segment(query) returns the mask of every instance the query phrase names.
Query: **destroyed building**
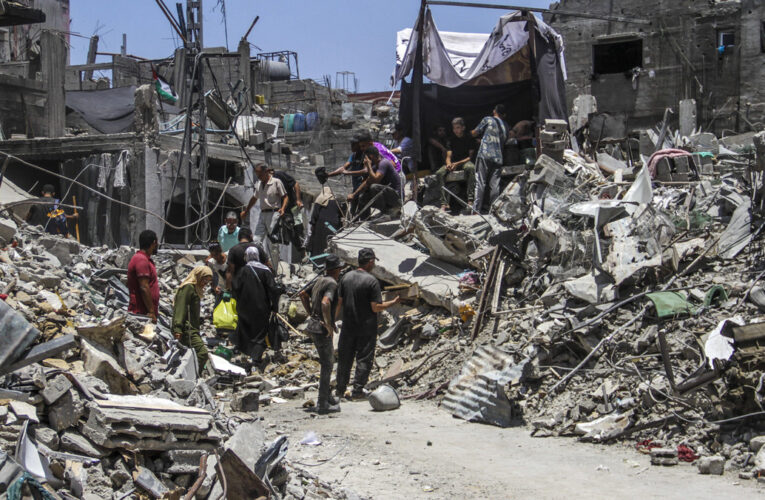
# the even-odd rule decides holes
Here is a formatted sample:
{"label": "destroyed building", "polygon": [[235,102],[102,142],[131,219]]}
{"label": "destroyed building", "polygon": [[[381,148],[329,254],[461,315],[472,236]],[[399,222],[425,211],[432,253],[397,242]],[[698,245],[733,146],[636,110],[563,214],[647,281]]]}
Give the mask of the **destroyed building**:
{"label": "destroyed building", "polygon": [[[591,133],[572,143],[562,93],[567,65],[569,88],[577,65],[567,64],[557,33],[528,12],[503,15],[494,27],[517,39],[515,54],[494,61],[519,102],[517,119],[539,119],[539,142],[519,164],[504,165],[502,192],[486,213],[460,214],[408,199],[397,216],[354,217],[347,208],[348,180],[331,180],[344,219],[327,246],[349,269],[356,269],[360,249],[374,248],[378,256],[371,273],[379,282],[385,302],[397,296],[400,302],[377,316],[379,337],[366,401],[342,401],[343,414],[315,415],[320,367],[299,293],[323,273],[320,254],[276,275],[285,291],[271,320],[290,333],[280,350],[272,345],[264,367],[234,348],[227,328],[216,327],[213,294],[203,292],[200,333],[210,352],[210,363],[200,370],[194,351],[178,344],[170,327],[175,292],[184,278],[208,255],[194,244],[211,239],[210,226],[249,198],[252,180],[247,164],[262,161],[295,174],[309,194],[319,186],[312,168],[344,162],[350,137],[361,129],[385,135],[397,113],[389,92],[350,96],[326,84],[298,78],[297,55],[289,51],[251,56],[245,35],[237,53],[191,45],[164,60],[147,61],[123,51],[97,64],[98,39],[91,39],[93,58],[85,65],[66,65],[64,38],[55,27],[40,32],[41,55],[54,71],[9,77],[16,60],[0,63],[0,82],[12,82],[38,95],[39,116],[19,97],[4,140],[0,141],[0,432],[0,486],[44,490],[50,498],[286,498],[359,498],[342,480],[379,465],[379,480],[395,487],[416,476],[416,493],[429,499],[437,488],[424,482],[431,440],[405,452],[414,465],[399,475],[377,457],[366,462],[348,453],[353,446],[398,448],[409,411],[396,413],[370,437],[347,432],[350,413],[417,408],[427,427],[434,412],[502,428],[519,427],[536,437],[565,436],[602,444],[619,443],[646,455],[639,482],[645,469],[694,463],[701,474],[736,474],[750,486],[765,474],[764,376],[765,344],[765,294],[763,261],[765,133],[755,122],[752,133],[719,137],[700,119],[701,133],[680,134],[661,109],[661,131],[652,130],[658,117],[628,123],[646,136],[635,156],[626,138],[606,142]],[[468,38],[468,72],[470,86],[431,82],[418,117],[416,81],[401,89],[408,120],[437,118],[438,101],[454,90],[475,96],[490,91],[491,76],[477,56],[493,44],[492,35],[438,32],[429,11],[422,11],[430,40],[449,39],[443,50],[421,54],[401,35],[396,48],[414,64],[433,69],[429,56],[450,60]],[[130,295],[124,279],[137,234],[146,227],[165,233],[163,248],[155,256],[160,291],[158,324],[126,311]],[[38,183],[53,182],[69,203],[82,206],[81,240],[48,234],[24,220]],[[41,23],[43,11],[32,9],[0,14],[0,23]],[[471,433],[475,425],[450,426],[446,447],[457,438],[482,451]],[[319,127],[295,127],[296,115],[318,114]],[[341,478],[331,483],[320,479],[336,456]],[[156,98],[163,86],[152,70],[175,91],[174,103]],[[438,497],[498,496],[465,488],[460,495],[437,491]],[[620,25],[616,10],[586,23]],[[298,441],[289,430],[301,420],[313,429]],[[482,470],[496,457],[458,465]],[[747,3],[706,4],[712,13]],[[191,92],[186,77],[201,78],[201,92]],[[189,51],[203,71],[187,72]],[[443,481],[463,484],[473,480],[465,473]],[[574,116],[592,129],[596,115]],[[550,84],[545,93],[533,93],[539,82]],[[579,24],[581,11],[561,23]],[[49,61],[46,49],[63,56]],[[510,445],[502,452],[523,454]],[[323,437],[312,430],[324,424]]]}
{"label": "destroyed building", "polygon": [[[674,124],[683,111],[693,116],[693,124],[718,134],[759,130],[765,120],[765,90],[762,85],[765,75],[765,5],[759,0],[699,1],[646,0],[638,2],[625,0],[563,0],[553,4],[545,18],[562,36],[566,47],[567,93],[569,108],[579,94],[595,96],[598,112],[626,115],[630,129],[646,128],[662,120],[666,108],[674,108]],[[555,15],[556,9],[587,14],[583,16]],[[677,104],[689,99],[687,111]]]}
{"label": "destroyed building", "polygon": [[[318,194],[318,185],[311,171],[317,166],[342,164],[348,158],[350,138],[361,130],[381,129],[379,120],[372,116],[373,100],[352,102],[346,93],[322,82],[299,78],[298,55],[291,51],[250,54],[250,44],[244,39],[235,52],[201,46],[198,75],[203,83],[206,131],[204,139],[195,136],[192,154],[183,154],[186,110],[191,108],[198,119],[200,92],[187,93],[189,68],[182,49],[165,59],[150,60],[129,54],[124,37],[121,53],[100,52],[98,35],[91,37],[87,64],[68,65],[68,2],[34,2],[34,8],[12,3],[25,16],[4,15],[4,24],[17,23],[5,31],[7,58],[0,58],[0,103],[3,152],[10,155],[4,176],[25,191],[51,182],[65,203],[82,206],[80,223],[82,241],[91,244],[134,244],[138,228],[153,228],[166,242],[185,245],[207,241],[212,230],[205,220],[181,231],[166,226],[154,213],[179,228],[191,215],[212,212],[211,220],[218,224],[227,208],[246,205],[253,188],[252,171],[244,166],[264,161],[297,177],[307,195]],[[159,99],[155,89],[157,81],[167,82],[173,90],[172,103]],[[301,127],[288,126],[284,116],[301,116]],[[347,180],[331,182],[343,193],[347,188]],[[93,187],[112,200],[93,194]],[[25,161],[41,168],[26,168]],[[78,182],[65,182],[59,175]],[[203,139],[204,149],[195,145]]]}

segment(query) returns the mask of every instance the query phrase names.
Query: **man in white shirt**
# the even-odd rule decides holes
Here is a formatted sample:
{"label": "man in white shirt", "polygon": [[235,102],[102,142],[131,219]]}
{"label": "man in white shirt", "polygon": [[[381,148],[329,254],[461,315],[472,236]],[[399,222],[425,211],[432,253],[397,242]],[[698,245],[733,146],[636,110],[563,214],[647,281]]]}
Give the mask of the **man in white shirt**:
{"label": "man in white shirt", "polygon": [[278,220],[285,213],[288,202],[288,198],[285,187],[281,181],[273,176],[265,164],[261,163],[256,165],[254,170],[257,179],[256,190],[242,214],[243,219],[257,201],[260,200],[260,214],[253,230],[255,241],[261,243],[268,254],[272,255],[272,246],[268,236]]}

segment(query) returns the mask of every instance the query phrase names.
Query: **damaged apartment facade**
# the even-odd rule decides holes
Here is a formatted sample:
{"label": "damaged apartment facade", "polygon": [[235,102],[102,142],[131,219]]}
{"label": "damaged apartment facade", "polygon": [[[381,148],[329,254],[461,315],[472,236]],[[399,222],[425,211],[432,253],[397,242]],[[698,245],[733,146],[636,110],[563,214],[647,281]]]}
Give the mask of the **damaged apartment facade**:
{"label": "damaged apartment facade", "polygon": [[[251,44],[243,36],[235,52],[222,47],[205,47],[198,29],[198,44],[190,60],[191,44],[184,44],[165,59],[149,60],[129,53],[125,36],[119,53],[100,52],[98,36],[92,36],[86,64],[69,65],[69,0],[32,0],[24,2],[2,2],[0,13],[0,151],[5,154],[4,178],[22,190],[39,197],[41,185],[52,183],[64,203],[81,206],[79,224],[82,243],[93,245],[135,245],[138,232],[145,228],[154,229],[167,244],[190,245],[209,240],[226,211],[239,208],[249,200],[254,180],[248,165],[265,161],[277,169],[289,170],[309,195],[317,184],[312,169],[323,164],[342,164],[350,152],[350,137],[369,126],[372,103],[352,104],[346,91],[332,88],[331,81],[319,82],[299,77],[298,54],[291,51],[251,54]],[[317,116],[312,127],[285,129],[283,115]],[[174,104],[157,98],[155,74],[171,85],[178,99]],[[193,125],[189,144],[185,145],[186,109],[192,109]],[[196,6],[197,19],[201,27],[201,2],[187,2]],[[196,72],[188,65],[197,57]],[[342,181],[332,181],[343,192]],[[198,123],[206,123],[204,133]]]}
{"label": "damaged apartment facade", "polygon": [[626,114],[629,129],[649,127],[662,120],[666,109],[671,108],[677,121],[679,101],[690,100],[688,111],[695,114],[696,126],[720,135],[757,130],[765,119],[765,2],[758,0],[721,1],[717,0],[561,0],[550,8],[606,16],[619,16],[627,22],[621,22],[566,16],[546,15],[546,20],[565,38],[568,74],[567,97],[570,106],[578,95],[589,94],[596,98],[598,112]]}

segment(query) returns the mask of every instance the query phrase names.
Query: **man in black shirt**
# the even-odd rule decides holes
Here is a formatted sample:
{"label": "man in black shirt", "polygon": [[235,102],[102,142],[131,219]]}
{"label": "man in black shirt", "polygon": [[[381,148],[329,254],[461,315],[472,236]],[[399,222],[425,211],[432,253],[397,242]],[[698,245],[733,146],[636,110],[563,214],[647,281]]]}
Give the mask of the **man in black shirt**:
{"label": "man in black shirt", "polygon": [[364,248],[359,251],[358,258],[359,268],[345,275],[339,286],[339,300],[337,308],[343,312],[343,320],[338,347],[337,392],[338,397],[344,397],[350,378],[351,368],[355,357],[356,365],[353,383],[352,399],[364,397],[363,390],[368,380],[373,365],[377,338],[377,313],[382,312],[399,301],[399,297],[386,302],[382,301],[380,285],[378,280],[370,274],[375,264],[376,257],[372,249]]}
{"label": "man in black shirt", "polygon": [[337,287],[337,280],[343,266],[339,258],[334,255],[329,255],[325,262],[325,276],[321,278],[313,285],[310,295],[306,289],[299,294],[305,308],[310,314],[306,331],[310,334],[317,349],[321,368],[320,373],[318,404],[318,413],[323,414],[340,411],[338,401],[330,395],[330,382],[333,363],[333,337],[335,332],[334,315],[338,300]]}
{"label": "man in black shirt", "polygon": [[462,117],[457,117],[452,120],[452,125],[454,136],[448,141],[447,146],[446,164],[436,172],[437,184],[441,201],[441,205],[442,210],[448,210],[449,204],[446,193],[443,189],[445,183],[445,179],[448,173],[461,169],[465,171],[468,204],[472,205],[475,188],[475,166],[472,160],[475,158],[476,148],[475,140],[471,135],[466,133],[466,126]]}
{"label": "man in black shirt", "polygon": [[264,264],[273,270],[268,255],[260,244],[253,242],[253,238],[252,231],[246,227],[241,227],[238,236],[240,242],[229,250],[226,260],[228,264],[226,272],[226,289],[231,290],[232,282],[234,276],[238,270],[243,268],[246,264],[246,249],[251,246],[256,247],[259,253],[260,262]]}

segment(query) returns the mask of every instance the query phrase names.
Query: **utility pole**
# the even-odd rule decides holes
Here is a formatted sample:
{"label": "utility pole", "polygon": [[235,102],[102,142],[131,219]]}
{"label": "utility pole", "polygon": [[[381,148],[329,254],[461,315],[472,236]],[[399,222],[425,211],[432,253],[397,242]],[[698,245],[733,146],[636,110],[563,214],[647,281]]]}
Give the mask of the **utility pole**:
{"label": "utility pole", "polygon": [[[206,132],[206,111],[204,89],[204,72],[200,61],[203,48],[203,11],[202,0],[186,0],[186,16],[185,23],[179,23],[186,28],[184,49],[186,62],[185,71],[186,121],[182,149],[179,161],[182,169],[185,165],[184,202],[185,224],[192,220],[191,206],[192,198],[191,182],[194,169],[198,171],[198,187],[199,215],[205,214],[207,210],[208,199],[207,182],[208,176]],[[196,228],[185,228],[184,233],[184,244],[188,249],[191,243],[190,230]],[[198,146],[197,163],[195,166],[192,152],[194,143]],[[193,112],[195,106],[198,114],[197,120],[193,120]],[[206,219],[200,222],[204,227],[209,227],[209,223]],[[195,121],[199,125],[196,134],[193,129]]]}

